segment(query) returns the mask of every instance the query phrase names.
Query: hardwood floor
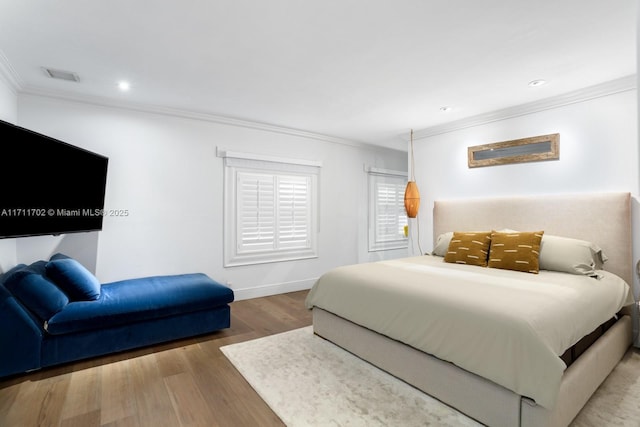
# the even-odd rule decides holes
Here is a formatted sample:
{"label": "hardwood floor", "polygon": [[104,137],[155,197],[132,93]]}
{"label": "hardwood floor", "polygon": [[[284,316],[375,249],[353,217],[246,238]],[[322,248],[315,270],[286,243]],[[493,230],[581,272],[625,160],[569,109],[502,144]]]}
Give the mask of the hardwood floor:
{"label": "hardwood floor", "polygon": [[63,427],[186,426],[202,427],[269,426],[284,426],[282,422],[269,408],[220,351],[219,347],[310,325],[312,313],[304,308],[305,291],[232,302],[231,307],[231,328],[212,334],[118,354],[77,362],[0,380],[0,427],[59,426]]}

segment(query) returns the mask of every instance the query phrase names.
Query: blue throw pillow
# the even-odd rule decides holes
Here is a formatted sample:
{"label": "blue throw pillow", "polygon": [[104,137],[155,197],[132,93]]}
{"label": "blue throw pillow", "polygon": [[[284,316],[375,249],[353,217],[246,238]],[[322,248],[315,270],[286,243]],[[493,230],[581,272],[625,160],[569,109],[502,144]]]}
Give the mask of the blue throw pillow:
{"label": "blue throw pillow", "polygon": [[100,283],[96,277],[81,264],[77,260],[70,258],[58,259],[50,261],[46,264],[46,273],[55,283],[59,287],[67,294],[71,301],[84,301],[95,300],[99,298],[101,289]]}
{"label": "blue throw pillow", "polygon": [[26,264],[21,263],[13,267],[9,270],[1,275],[0,276],[0,284],[4,284],[12,275],[26,267]]}
{"label": "blue throw pillow", "polygon": [[57,253],[53,255],[52,255],[49,260],[51,261],[59,259],[70,259],[72,258],[62,253]]}
{"label": "blue throw pillow", "polygon": [[15,272],[5,281],[4,285],[20,302],[42,320],[47,320],[60,311],[69,303],[69,299],[57,286],[42,275],[37,273],[33,268],[25,267]]}

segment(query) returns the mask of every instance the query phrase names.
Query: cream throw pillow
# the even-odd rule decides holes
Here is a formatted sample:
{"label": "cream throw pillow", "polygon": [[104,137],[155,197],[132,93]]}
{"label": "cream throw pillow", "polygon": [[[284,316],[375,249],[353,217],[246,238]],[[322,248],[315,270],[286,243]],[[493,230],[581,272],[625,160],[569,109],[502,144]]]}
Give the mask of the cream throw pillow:
{"label": "cream throw pillow", "polygon": [[540,269],[586,275],[593,277],[597,277],[596,270],[602,270],[607,257],[599,246],[593,243],[588,241],[545,234],[542,239],[540,253]]}

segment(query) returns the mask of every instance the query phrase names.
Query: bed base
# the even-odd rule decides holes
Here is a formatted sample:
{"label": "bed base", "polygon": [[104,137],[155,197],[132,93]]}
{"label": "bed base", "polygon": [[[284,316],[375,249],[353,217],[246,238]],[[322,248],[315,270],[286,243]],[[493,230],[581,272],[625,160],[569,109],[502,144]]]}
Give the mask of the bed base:
{"label": "bed base", "polygon": [[537,405],[532,401],[488,380],[414,348],[351,322],[324,310],[313,307],[313,326],[315,334],[328,340],[485,425],[496,427],[567,427],[595,391],[622,358],[632,343],[632,323],[629,315],[624,315],[582,354],[564,373],[556,407],[552,411]]}

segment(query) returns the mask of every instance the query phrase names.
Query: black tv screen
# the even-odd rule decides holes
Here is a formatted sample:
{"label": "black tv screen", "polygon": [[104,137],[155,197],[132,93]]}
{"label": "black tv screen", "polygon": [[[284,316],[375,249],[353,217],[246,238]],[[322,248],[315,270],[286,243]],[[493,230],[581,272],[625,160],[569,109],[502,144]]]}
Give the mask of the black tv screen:
{"label": "black tv screen", "polygon": [[0,193],[0,238],[8,238],[41,235],[53,235],[102,230],[107,174],[108,158],[42,134],[0,120],[0,139],[4,155],[0,170],[0,180],[3,189]]}

